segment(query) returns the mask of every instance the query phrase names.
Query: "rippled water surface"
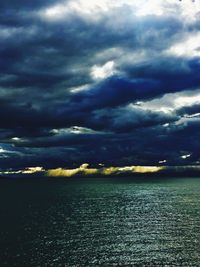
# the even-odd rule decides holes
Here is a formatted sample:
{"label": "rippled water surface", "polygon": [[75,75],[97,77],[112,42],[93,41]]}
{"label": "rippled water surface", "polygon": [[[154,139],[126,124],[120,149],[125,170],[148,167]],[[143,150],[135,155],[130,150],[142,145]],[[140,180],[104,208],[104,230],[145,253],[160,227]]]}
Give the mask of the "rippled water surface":
{"label": "rippled water surface", "polygon": [[12,181],[0,180],[0,266],[18,266],[51,267],[68,266],[73,267],[84,266],[160,266],[193,266],[200,266],[200,179],[174,179],[167,180],[144,180],[146,181],[104,179],[54,180],[34,180],[29,181],[21,180]]}

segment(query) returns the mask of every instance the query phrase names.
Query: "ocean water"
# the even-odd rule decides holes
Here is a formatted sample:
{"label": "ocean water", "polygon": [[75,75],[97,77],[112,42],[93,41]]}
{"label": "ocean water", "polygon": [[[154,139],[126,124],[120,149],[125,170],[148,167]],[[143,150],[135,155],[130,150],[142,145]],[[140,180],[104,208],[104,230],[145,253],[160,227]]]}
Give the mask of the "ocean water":
{"label": "ocean water", "polygon": [[49,180],[0,180],[0,266],[55,267],[67,266],[71,267],[122,266],[185,266],[200,267],[200,179],[189,178],[179,179],[148,180],[104,179],[55,179]]}

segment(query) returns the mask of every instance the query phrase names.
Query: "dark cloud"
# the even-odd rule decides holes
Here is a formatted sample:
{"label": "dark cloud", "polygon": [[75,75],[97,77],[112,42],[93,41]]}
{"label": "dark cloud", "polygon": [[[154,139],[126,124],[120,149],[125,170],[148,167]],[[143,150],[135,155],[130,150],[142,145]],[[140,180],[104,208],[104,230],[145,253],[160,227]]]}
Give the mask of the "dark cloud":
{"label": "dark cloud", "polygon": [[195,116],[200,116],[200,104],[195,104],[191,106],[186,106],[181,108],[181,109],[178,110],[178,113],[183,116],[187,116],[185,117],[190,116],[188,117]]}
{"label": "dark cloud", "polygon": [[[200,64],[197,45],[189,45],[185,51],[183,46],[191,36],[200,34],[198,20],[185,15],[180,5],[168,3],[160,4],[164,11],[161,16],[155,13],[159,9],[149,7],[149,13],[140,15],[136,12],[140,7],[120,0],[118,5],[110,3],[111,7],[105,10],[101,8],[102,2],[97,9],[84,6],[80,1],[75,9],[68,1],[45,1],[38,0],[30,2],[22,1],[1,1],[0,6],[0,142],[0,168],[15,168],[33,165],[41,165],[47,167],[65,167],[66,163],[72,166],[78,166],[85,162],[95,165],[102,163],[109,165],[158,164],[159,161],[166,160],[169,165],[197,164],[199,157],[199,102],[172,108],[170,101],[191,92],[198,97],[200,82]],[[54,18],[45,13],[49,7],[62,4],[59,16]],[[182,45],[181,55],[173,47],[178,44]],[[184,154],[192,154],[185,162],[180,156]],[[107,62],[112,62],[112,68],[108,71],[105,67]],[[149,108],[147,101],[157,101]],[[92,74],[95,67],[97,71],[96,76]]]}

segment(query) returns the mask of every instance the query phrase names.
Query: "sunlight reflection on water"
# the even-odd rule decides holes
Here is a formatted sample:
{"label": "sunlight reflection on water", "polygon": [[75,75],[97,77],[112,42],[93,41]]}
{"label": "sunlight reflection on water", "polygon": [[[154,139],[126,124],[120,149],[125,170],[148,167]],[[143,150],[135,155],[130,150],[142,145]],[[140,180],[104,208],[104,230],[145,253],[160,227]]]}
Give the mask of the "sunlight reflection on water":
{"label": "sunlight reflection on water", "polygon": [[0,193],[1,231],[0,229],[1,259],[2,266],[34,266],[38,267],[51,266],[154,266],[200,266],[200,255],[199,251],[200,231],[199,219],[200,211],[200,179],[182,179],[159,181],[142,181],[144,182],[99,179],[95,180],[87,180],[67,181],[61,180],[51,181],[1,181]]}

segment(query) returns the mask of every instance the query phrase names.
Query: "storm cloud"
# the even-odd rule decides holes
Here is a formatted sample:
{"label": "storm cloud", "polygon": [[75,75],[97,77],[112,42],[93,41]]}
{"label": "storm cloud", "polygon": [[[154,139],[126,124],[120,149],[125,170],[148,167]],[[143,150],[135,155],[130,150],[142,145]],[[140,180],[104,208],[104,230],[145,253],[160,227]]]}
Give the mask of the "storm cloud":
{"label": "storm cloud", "polygon": [[109,166],[158,165],[163,162],[168,165],[198,165],[200,161],[199,149],[200,143],[199,133],[200,109],[200,54],[199,45],[200,38],[199,19],[200,3],[189,1],[139,1],[119,0],[115,1],[101,0],[36,1],[32,3],[21,1],[3,1],[0,5],[0,161],[0,169],[41,166],[49,168],[77,167],[87,161],[93,168],[103,164]]}

